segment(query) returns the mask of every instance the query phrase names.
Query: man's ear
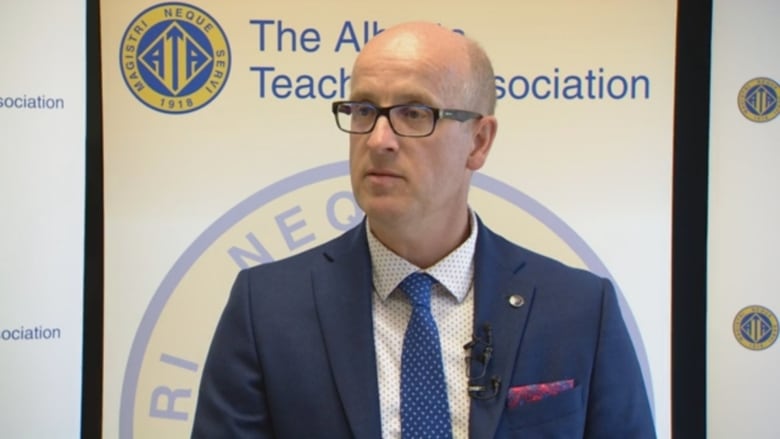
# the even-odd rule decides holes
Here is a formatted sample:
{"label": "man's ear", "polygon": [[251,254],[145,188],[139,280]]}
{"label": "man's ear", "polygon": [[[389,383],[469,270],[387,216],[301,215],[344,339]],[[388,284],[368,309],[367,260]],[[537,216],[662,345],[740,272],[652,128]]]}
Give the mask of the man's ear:
{"label": "man's ear", "polygon": [[473,148],[467,160],[467,168],[472,171],[476,171],[482,167],[486,161],[496,135],[497,129],[497,119],[494,115],[483,116],[483,117],[476,121],[475,125],[475,130],[473,136]]}

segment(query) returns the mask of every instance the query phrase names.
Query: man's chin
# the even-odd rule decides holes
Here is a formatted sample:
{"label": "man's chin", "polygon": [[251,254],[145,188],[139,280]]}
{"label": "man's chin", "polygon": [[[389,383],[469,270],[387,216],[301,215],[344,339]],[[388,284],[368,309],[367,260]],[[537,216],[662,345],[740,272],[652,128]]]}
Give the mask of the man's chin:
{"label": "man's chin", "polygon": [[410,210],[408,204],[399,202],[399,200],[391,200],[386,197],[379,199],[371,199],[360,203],[360,206],[370,221],[379,222],[388,222],[400,220],[409,215]]}

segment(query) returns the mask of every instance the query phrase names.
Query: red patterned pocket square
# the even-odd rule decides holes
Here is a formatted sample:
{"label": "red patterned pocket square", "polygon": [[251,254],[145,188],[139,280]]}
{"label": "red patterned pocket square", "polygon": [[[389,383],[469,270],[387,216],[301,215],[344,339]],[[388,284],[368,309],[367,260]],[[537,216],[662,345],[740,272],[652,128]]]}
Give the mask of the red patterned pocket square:
{"label": "red patterned pocket square", "polygon": [[512,409],[525,404],[539,401],[548,397],[554,396],[564,391],[574,388],[574,379],[568,379],[559,381],[511,387],[508,389],[507,408]]}

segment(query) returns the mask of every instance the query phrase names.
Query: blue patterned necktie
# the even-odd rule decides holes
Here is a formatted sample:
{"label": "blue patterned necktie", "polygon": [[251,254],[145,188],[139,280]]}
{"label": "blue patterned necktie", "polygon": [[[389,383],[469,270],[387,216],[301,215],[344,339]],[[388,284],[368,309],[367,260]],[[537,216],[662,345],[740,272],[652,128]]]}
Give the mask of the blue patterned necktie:
{"label": "blue patterned necktie", "polygon": [[430,275],[418,272],[410,275],[401,282],[399,288],[406,293],[412,305],[412,314],[407,327],[403,345],[401,373],[401,415],[402,437],[406,439],[417,439],[452,438],[452,429],[438,331],[431,312],[431,296],[432,286],[436,282]]}

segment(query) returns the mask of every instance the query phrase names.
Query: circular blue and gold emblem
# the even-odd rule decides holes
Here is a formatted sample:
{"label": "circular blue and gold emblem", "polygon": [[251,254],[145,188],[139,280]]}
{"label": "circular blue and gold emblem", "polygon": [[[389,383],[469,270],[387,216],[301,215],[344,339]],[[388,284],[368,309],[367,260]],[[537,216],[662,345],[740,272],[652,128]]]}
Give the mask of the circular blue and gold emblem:
{"label": "circular blue and gold emblem", "polygon": [[120,66],[125,83],[133,94],[148,107],[165,113],[180,114],[197,110],[211,102],[223,89],[229,74],[231,57],[226,35],[216,21],[202,9],[183,3],[163,3],[147,9],[134,18],[124,33],[120,49]]}
{"label": "circular blue and gold emblem", "polygon": [[738,95],[738,105],[741,112],[746,118],[754,122],[766,122],[775,118],[780,112],[780,105],[778,105],[778,99],[780,96],[780,85],[775,81],[769,78],[754,78],[742,86]]}
{"label": "circular blue and gold emblem", "polygon": [[762,350],[767,348],[775,342],[778,336],[778,320],[774,313],[765,307],[757,305],[753,305],[743,308],[736,316],[733,323],[733,331],[737,340],[743,347],[753,350]]}

